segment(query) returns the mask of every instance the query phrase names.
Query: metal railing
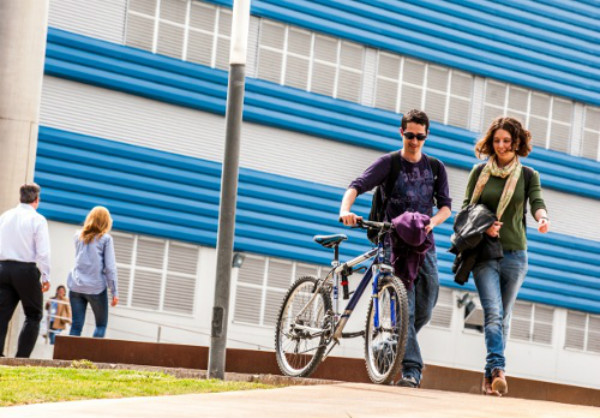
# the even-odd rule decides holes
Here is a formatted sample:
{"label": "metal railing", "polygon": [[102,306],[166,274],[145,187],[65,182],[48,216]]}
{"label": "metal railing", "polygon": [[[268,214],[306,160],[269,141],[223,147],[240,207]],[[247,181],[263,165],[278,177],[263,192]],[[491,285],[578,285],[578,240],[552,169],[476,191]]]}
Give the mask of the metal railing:
{"label": "metal railing", "polygon": [[[156,342],[181,343],[181,341],[164,339],[163,331],[167,329],[182,331],[201,336],[207,337],[207,341],[210,341],[210,330],[202,331],[197,329],[155,321],[133,317],[119,313],[111,312],[110,316],[149,325],[156,327]],[[44,309],[44,319],[46,326],[46,330],[42,329],[41,333],[47,335],[51,333],[58,334],[64,330],[51,330],[51,321],[57,318],[71,320],[71,318],[62,316],[51,315],[48,309]],[[111,331],[122,333],[146,339],[154,339],[147,334],[134,331],[131,327],[127,328],[119,328],[119,322],[115,323],[113,322],[110,327]],[[254,342],[241,340],[228,337],[228,341],[234,342],[240,344],[260,350],[271,350],[271,348]],[[93,319],[93,315],[86,315],[86,325],[95,326]],[[49,299],[45,302],[55,302],[61,304],[69,304],[69,300],[65,301],[53,299]],[[49,339],[45,342],[49,344]]]}

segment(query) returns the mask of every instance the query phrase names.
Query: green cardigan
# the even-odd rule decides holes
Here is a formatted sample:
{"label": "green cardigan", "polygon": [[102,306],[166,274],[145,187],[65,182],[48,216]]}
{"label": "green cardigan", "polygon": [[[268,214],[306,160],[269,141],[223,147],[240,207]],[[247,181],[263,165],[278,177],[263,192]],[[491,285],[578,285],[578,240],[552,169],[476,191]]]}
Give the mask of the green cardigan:
{"label": "green cardigan", "polygon": [[[516,186],[515,192],[510,202],[503,215],[502,221],[503,225],[500,230],[500,241],[504,250],[527,250],[526,232],[522,222],[523,214],[523,206],[525,203],[525,181],[523,175],[521,175]],[[496,212],[501,195],[505,185],[506,180],[498,177],[491,176],[483,191],[479,203],[483,204],[494,213]],[[529,185],[528,196],[532,217],[539,208],[546,209],[545,203],[543,199],[539,174],[535,170]],[[465,198],[463,202],[463,208],[469,204],[472,195],[478,178],[477,164],[471,172],[469,176]]]}

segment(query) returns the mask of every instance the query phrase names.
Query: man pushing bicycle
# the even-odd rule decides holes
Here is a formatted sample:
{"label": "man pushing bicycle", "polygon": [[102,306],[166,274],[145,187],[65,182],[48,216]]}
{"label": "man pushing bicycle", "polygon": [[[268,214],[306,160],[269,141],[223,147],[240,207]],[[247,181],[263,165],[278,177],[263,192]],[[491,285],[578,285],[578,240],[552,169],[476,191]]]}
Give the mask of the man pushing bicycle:
{"label": "man pushing bicycle", "polygon": [[[352,182],[343,197],[339,217],[345,225],[352,226],[363,219],[350,211],[357,196],[379,186],[374,199],[374,205],[379,197],[379,207],[373,209],[371,215],[375,212],[375,220],[390,222],[406,212],[416,212],[429,217],[429,223],[424,226],[425,233],[429,234],[438,225],[444,222],[451,214],[451,200],[449,193],[448,177],[444,166],[440,161],[423,153],[422,149],[429,132],[429,119],[424,112],[414,109],[404,114],[401,123],[400,133],[403,139],[402,150],[381,156],[360,176]],[[414,284],[409,282],[407,288],[409,313],[408,338],[403,363],[402,378],[396,384],[407,387],[419,387],[422,375],[423,362],[416,334],[430,319],[438,297],[439,284],[436,251],[434,243],[425,254]],[[398,246],[388,239],[385,245],[397,253],[392,256],[392,262],[402,256],[397,250]],[[406,276],[397,271],[397,275],[406,282]],[[433,206],[438,208],[437,214],[433,215]],[[430,240],[433,244],[433,233]]]}

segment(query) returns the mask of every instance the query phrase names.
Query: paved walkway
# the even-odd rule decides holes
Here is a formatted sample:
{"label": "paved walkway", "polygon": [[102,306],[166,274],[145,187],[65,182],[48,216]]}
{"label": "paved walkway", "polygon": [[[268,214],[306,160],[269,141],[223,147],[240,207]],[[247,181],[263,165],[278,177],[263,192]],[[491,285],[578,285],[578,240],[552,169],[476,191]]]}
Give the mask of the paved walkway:
{"label": "paved walkway", "polygon": [[506,398],[496,398],[460,393],[349,383],[306,386],[294,386],[278,389],[191,395],[82,401],[0,408],[0,417],[61,418],[109,417],[114,418],[160,417],[169,418],[198,417],[284,417],[289,418],[408,417],[487,418],[497,416],[505,418],[552,417],[600,418],[600,408],[570,405],[551,402]]}

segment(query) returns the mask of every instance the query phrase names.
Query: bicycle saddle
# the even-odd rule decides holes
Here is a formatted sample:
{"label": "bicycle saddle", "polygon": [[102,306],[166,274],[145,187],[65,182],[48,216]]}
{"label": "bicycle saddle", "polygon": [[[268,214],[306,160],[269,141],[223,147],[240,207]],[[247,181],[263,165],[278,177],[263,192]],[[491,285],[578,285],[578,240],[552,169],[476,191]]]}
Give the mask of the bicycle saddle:
{"label": "bicycle saddle", "polygon": [[334,234],[332,235],[318,235],[314,236],[313,240],[317,243],[327,248],[332,248],[337,245],[342,241],[349,239],[345,234]]}

